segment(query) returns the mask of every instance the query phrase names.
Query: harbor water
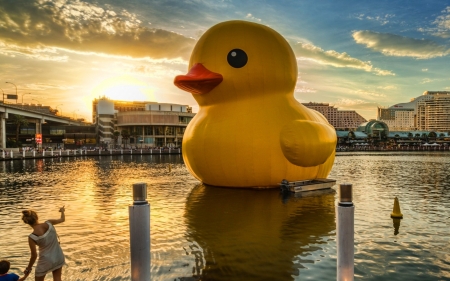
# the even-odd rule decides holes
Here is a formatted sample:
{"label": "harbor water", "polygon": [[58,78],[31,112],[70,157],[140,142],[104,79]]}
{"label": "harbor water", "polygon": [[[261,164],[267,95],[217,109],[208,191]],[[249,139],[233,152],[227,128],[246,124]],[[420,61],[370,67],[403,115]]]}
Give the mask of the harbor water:
{"label": "harbor water", "polygon": [[[124,155],[110,156],[0,161],[0,259],[8,259],[11,263],[11,271],[21,275],[29,260],[28,235],[32,229],[21,221],[21,211],[30,208],[38,212],[41,221],[59,217],[59,207],[66,206],[66,221],[56,226],[67,263],[63,270],[63,280],[130,280],[130,265],[128,205],[132,204],[132,183],[146,182],[151,210],[151,280],[259,280],[336,280],[336,242],[335,206],[337,201],[336,186],[332,190],[287,196],[280,194],[279,190],[241,190],[204,186],[187,172],[180,155]],[[355,207],[355,280],[450,280],[450,224],[450,152],[339,152],[330,177],[337,180],[337,184],[353,183],[353,200]],[[395,197],[399,199],[403,219],[399,220],[390,218]],[[34,280],[34,270],[29,279]],[[45,280],[52,280],[49,273]]]}

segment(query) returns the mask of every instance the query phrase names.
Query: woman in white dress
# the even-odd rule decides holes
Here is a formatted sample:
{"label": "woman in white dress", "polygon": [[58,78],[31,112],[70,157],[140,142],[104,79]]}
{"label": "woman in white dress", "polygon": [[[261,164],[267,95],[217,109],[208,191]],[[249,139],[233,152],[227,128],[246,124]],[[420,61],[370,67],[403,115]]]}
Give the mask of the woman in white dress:
{"label": "woman in white dress", "polygon": [[[33,232],[29,236],[28,240],[31,253],[30,260],[28,266],[23,273],[28,274],[31,270],[33,265],[38,257],[38,262],[35,271],[35,281],[43,281],[48,272],[52,272],[54,281],[61,281],[62,271],[62,267],[65,263],[65,258],[59,243],[57,234],[54,225],[61,223],[65,221],[65,208],[61,207],[58,211],[62,213],[60,219],[52,219],[48,220],[43,223],[39,223],[37,213],[32,210],[28,210],[22,211],[22,220],[33,228]],[[37,254],[37,247],[39,250],[39,258]]]}

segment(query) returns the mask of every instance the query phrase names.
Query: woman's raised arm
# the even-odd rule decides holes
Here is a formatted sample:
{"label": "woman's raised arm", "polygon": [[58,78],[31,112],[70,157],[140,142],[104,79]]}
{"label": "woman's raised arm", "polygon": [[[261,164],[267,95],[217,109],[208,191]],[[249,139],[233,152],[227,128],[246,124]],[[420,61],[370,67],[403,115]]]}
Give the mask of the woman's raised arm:
{"label": "woman's raised arm", "polygon": [[55,225],[61,223],[65,221],[65,206],[64,206],[59,209],[59,212],[61,212],[61,217],[58,219],[51,219],[47,220],[52,224]]}

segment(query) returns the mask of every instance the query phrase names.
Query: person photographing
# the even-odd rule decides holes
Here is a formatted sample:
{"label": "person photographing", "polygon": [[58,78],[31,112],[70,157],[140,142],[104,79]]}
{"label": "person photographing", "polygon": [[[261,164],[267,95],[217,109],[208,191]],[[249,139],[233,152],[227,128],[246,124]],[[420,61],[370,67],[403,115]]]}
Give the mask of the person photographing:
{"label": "person photographing", "polygon": [[36,212],[32,210],[26,210],[22,211],[22,218],[23,222],[29,225],[33,228],[33,232],[28,237],[28,241],[30,249],[31,255],[28,265],[24,272],[27,276],[30,273],[37,258],[38,260],[35,272],[35,281],[43,281],[47,273],[52,272],[53,278],[54,281],[61,281],[62,275],[62,267],[65,263],[65,258],[59,242],[57,233],[54,225],[61,223],[65,221],[65,209],[63,205],[59,210],[62,216],[58,219],[50,219],[42,223],[40,223]]}

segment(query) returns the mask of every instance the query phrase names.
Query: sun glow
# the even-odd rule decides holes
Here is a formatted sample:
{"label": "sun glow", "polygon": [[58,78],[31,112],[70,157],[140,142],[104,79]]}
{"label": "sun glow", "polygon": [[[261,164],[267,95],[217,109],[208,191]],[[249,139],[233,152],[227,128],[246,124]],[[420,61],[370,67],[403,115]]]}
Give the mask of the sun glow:
{"label": "sun glow", "polygon": [[123,75],[109,78],[104,80],[94,87],[92,91],[93,96],[98,98],[104,96],[111,99],[115,100],[136,101],[155,101],[154,90],[148,85],[144,82],[134,77],[127,75]]}

